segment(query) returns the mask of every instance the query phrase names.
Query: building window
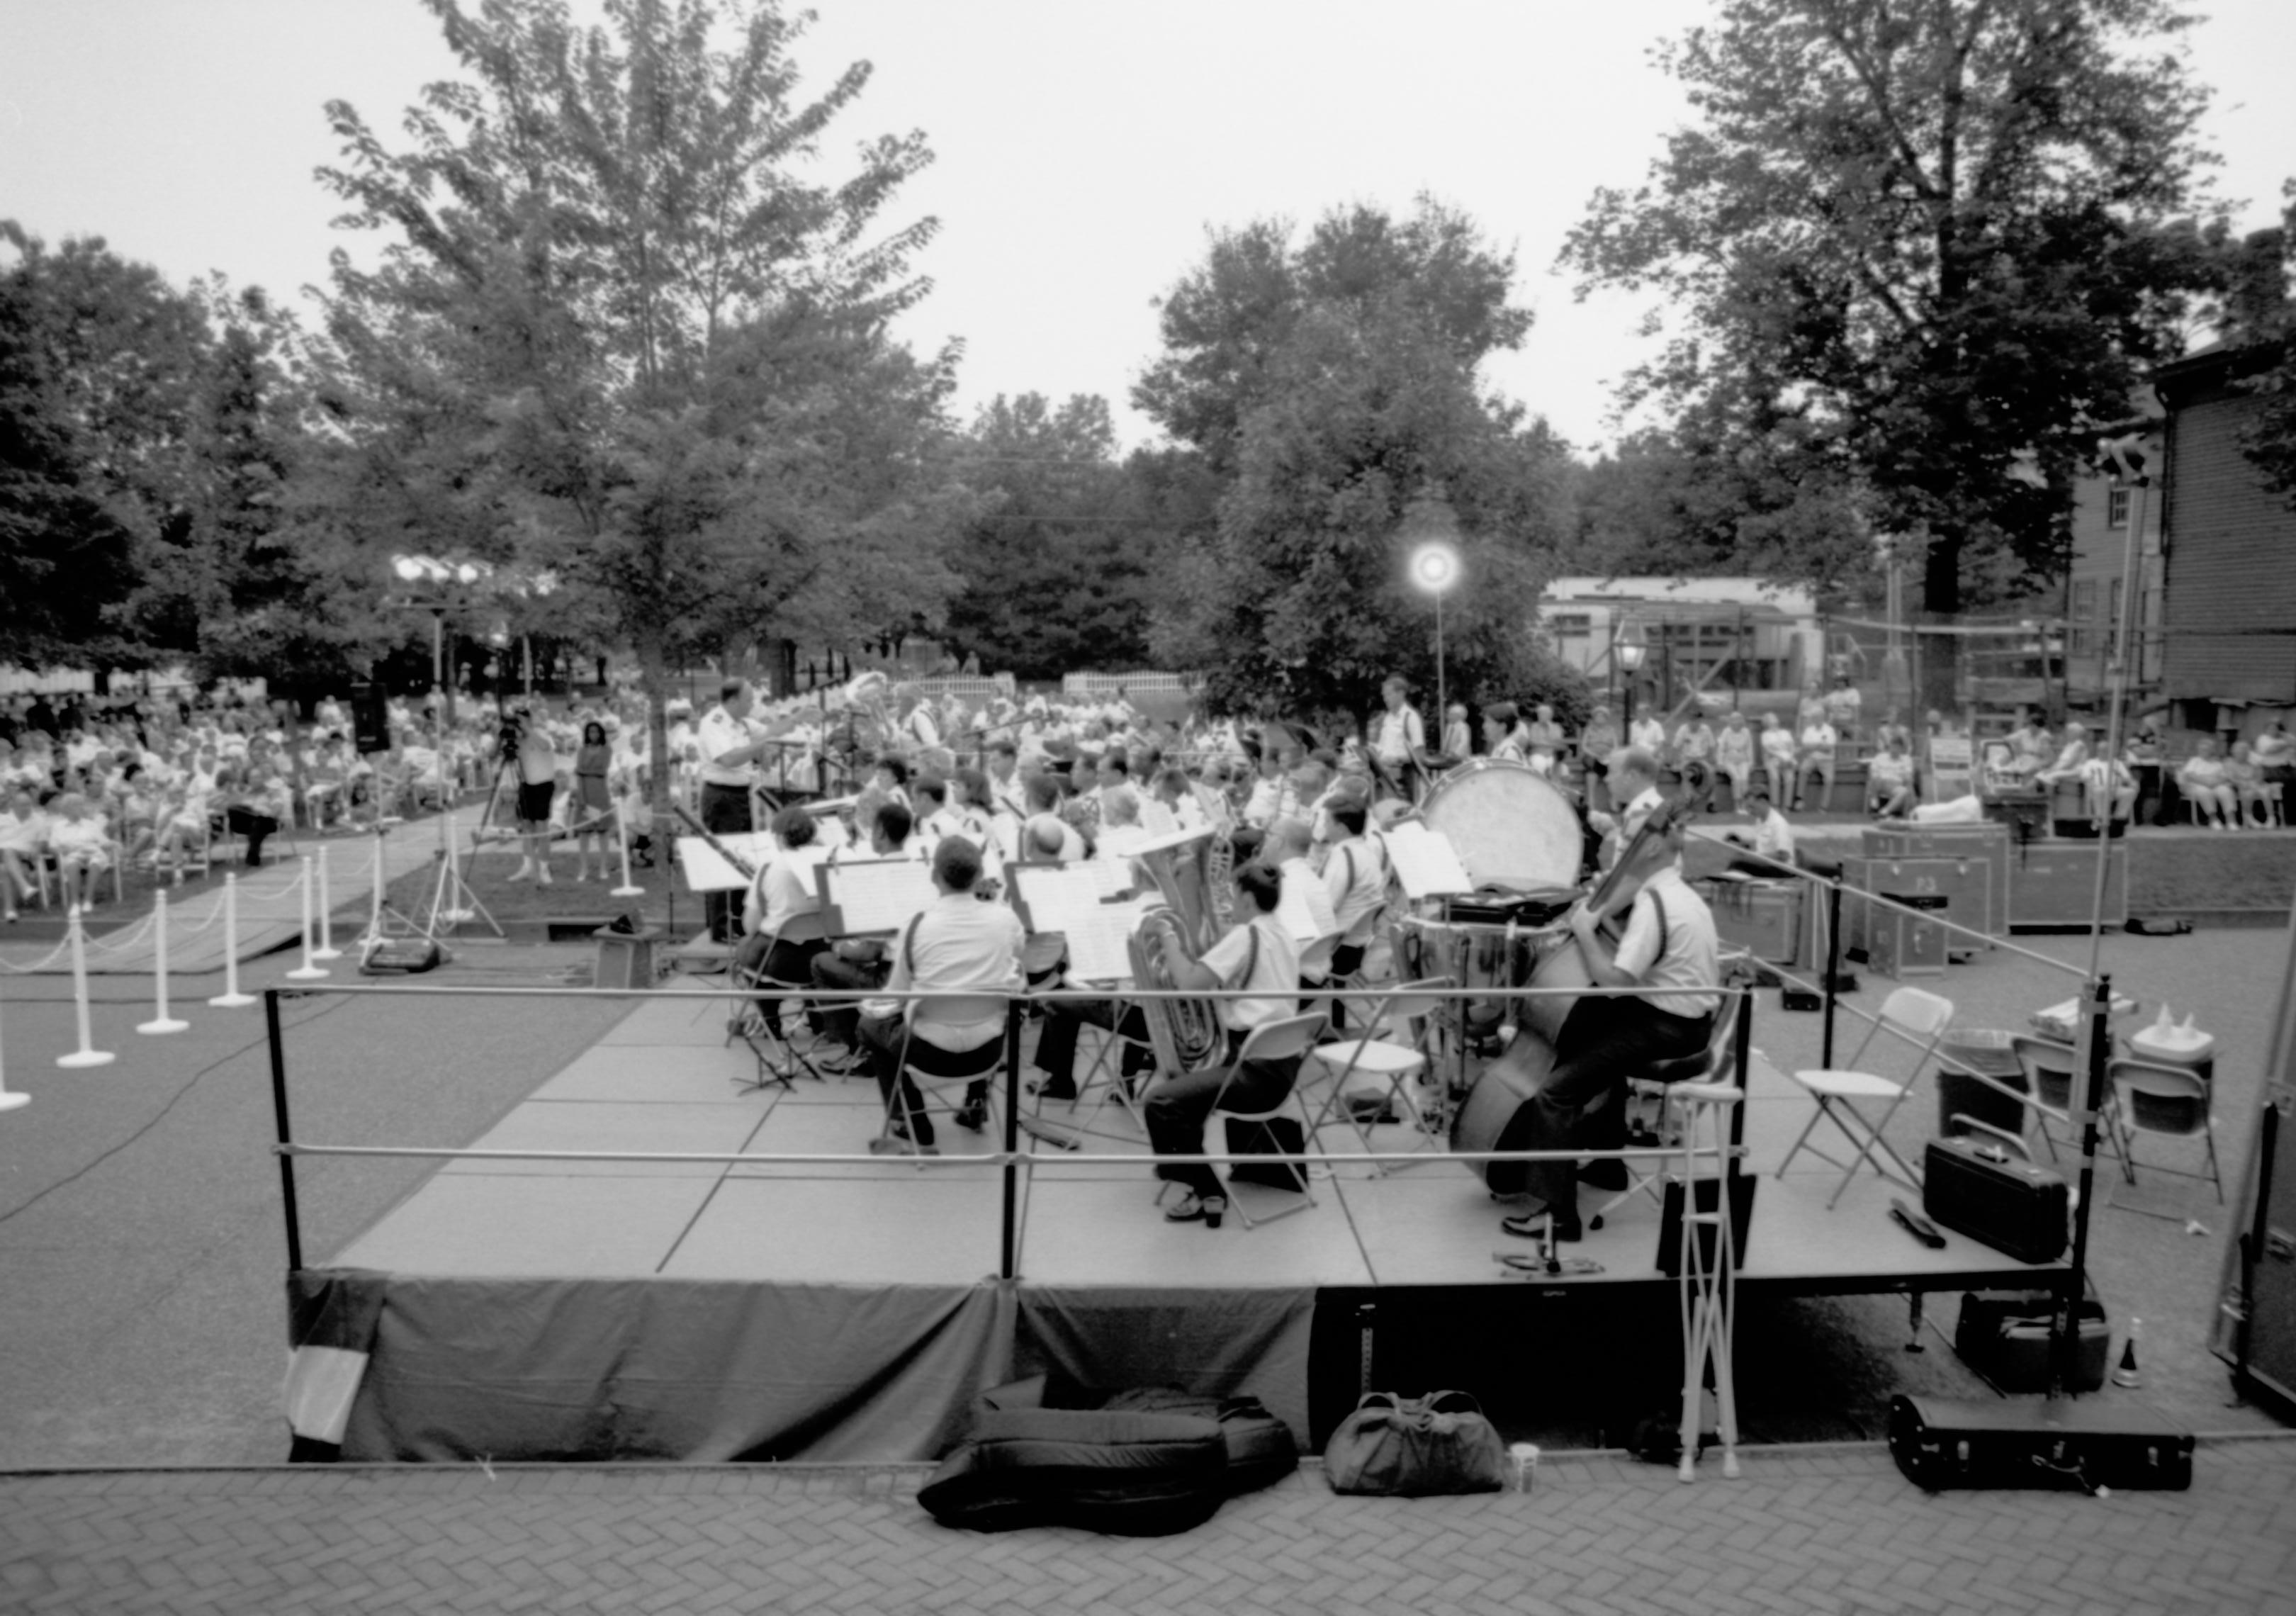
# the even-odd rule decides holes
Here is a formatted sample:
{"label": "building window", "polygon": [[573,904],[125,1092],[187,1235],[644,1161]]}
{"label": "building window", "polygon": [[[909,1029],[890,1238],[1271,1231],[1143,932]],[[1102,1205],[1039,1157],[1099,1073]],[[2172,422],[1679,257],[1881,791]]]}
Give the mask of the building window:
{"label": "building window", "polygon": [[2106,612],[2102,628],[2102,640],[2107,658],[2117,655],[2122,603],[2122,579],[2113,578],[2108,584]]}
{"label": "building window", "polygon": [[2129,521],[2130,491],[2127,485],[2111,487],[2108,492],[2106,519],[2108,527],[2114,529],[2125,529]]}

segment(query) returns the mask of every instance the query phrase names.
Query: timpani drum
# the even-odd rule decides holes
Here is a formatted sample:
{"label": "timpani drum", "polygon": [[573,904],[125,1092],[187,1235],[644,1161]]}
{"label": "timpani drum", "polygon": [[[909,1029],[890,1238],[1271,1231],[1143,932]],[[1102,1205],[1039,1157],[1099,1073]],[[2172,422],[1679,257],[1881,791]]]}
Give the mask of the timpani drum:
{"label": "timpani drum", "polygon": [[1560,788],[1525,764],[1500,759],[1473,759],[1446,774],[1431,787],[1420,809],[1425,823],[1448,838],[1468,875],[1479,884],[1530,891],[1570,889],[1578,883],[1583,849],[1582,832],[1576,808]]}

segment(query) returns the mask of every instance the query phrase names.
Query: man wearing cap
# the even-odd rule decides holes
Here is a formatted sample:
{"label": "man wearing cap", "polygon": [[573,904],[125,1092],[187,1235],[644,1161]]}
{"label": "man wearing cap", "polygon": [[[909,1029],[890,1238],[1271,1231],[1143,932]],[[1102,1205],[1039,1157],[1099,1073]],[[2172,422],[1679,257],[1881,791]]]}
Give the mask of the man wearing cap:
{"label": "man wearing cap", "polygon": [[[700,806],[702,825],[714,835],[746,833],[753,829],[750,797],[758,761],[770,748],[770,743],[755,738],[747,718],[754,703],[754,693],[747,680],[733,677],[723,683],[720,701],[701,718],[694,736],[701,757]],[[710,939],[730,945],[734,942],[742,894],[736,891],[712,891],[705,895],[705,910]]]}

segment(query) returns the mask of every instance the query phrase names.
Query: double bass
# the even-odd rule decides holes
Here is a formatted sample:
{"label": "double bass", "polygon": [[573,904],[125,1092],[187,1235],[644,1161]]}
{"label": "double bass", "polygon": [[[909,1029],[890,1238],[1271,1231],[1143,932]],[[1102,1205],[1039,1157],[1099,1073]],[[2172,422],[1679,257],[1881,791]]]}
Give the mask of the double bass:
{"label": "double bass", "polygon": [[[1456,1152],[1529,1151],[1593,1148],[1574,1125],[1555,1137],[1534,1103],[1557,1064],[1566,1027],[1583,999],[1566,996],[1594,986],[1580,949],[1574,939],[1544,955],[1521,987],[1556,992],[1517,1000],[1519,1032],[1481,1073],[1454,1118],[1449,1145]],[[1620,942],[1617,918],[1629,908],[1649,871],[1643,867],[1648,847],[1700,813],[1712,788],[1710,777],[1654,809],[1594,890],[1578,906],[1603,916],[1599,933],[1614,950]],[[1518,1161],[1465,1162],[1496,1197],[1528,1194],[1529,1163]]]}

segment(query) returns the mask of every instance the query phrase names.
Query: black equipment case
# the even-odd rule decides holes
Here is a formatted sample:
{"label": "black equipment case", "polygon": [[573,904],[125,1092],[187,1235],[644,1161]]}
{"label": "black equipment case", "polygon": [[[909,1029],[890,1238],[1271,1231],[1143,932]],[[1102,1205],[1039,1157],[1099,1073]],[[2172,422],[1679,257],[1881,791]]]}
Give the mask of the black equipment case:
{"label": "black equipment case", "polygon": [[1923,1195],[1923,1212],[1935,1222],[2027,1263],[2050,1263],[2063,1255],[2068,1243],[2069,1192],[2065,1178],[2054,1171],[2013,1156],[2007,1148],[1976,1136],[1931,1140],[1927,1148]]}
{"label": "black equipment case", "polygon": [[[1973,1291],[1964,1293],[1953,1341],[1956,1355],[2005,1393],[2038,1392],[2048,1390],[2056,1296],[2046,1290]],[[2103,1303],[2092,1290],[2077,1312],[2078,1343],[2068,1390],[2094,1392],[2104,1385],[2110,1346],[2110,1326]]]}
{"label": "black equipment case", "polygon": [[1893,1459],[1906,1478],[1927,1490],[2074,1486],[2091,1491],[2103,1488],[2185,1490],[2191,1484],[2194,1438],[2149,1407],[2090,1399],[1976,1404],[1899,1395],[1891,1399],[1887,1440]]}

